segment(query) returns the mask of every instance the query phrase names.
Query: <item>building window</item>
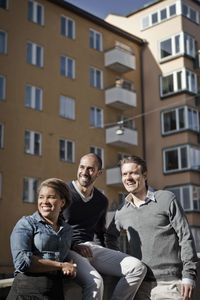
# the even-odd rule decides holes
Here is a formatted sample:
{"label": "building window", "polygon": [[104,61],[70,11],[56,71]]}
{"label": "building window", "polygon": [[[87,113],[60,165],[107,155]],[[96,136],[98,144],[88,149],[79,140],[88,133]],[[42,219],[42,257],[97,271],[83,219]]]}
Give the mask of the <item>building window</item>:
{"label": "building window", "polygon": [[134,120],[131,118],[127,116],[123,115],[118,115],[117,119],[118,120],[116,121],[121,123],[122,122],[124,128],[128,128],[132,130],[135,130],[135,120]]}
{"label": "building window", "polygon": [[31,0],[29,0],[28,3],[28,20],[29,20],[40,25],[44,25],[44,6],[39,3],[35,1]]}
{"label": "building window", "polygon": [[75,142],[64,139],[60,139],[60,160],[63,161],[73,163],[74,161],[74,143]]}
{"label": "building window", "polygon": [[103,87],[102,82],[102,71],[93,67],[90,67],[90,86],[93,87],[100,89],[104,88]]}
{"label": "building window", "polygon": [[74,39],[75,37],[75,24],[74,20],[71,19],[65,16],[61,16],[61,34],[71,39]]}
{"label": "building window", "polygon": [[26,107],[42,111],[43,94],[43,90],[34,86],[28,85],[26,87],[26,100],[25,105]]}
{"label": "building window", "polygon": [[61,75],[62,75],[69,78],[74,79],[75,77],[75,63],[74,59],[70,58],[71,57],[61,56],[60,61],[60,71]]}
{"label": "building window", "polygon": [[7,9],[8,9],[8,0],[0,0],[0,8]]}
{"label": "building window", "polygon": [[37,192],[40,184],[40,180],[33,178],[25,177],[23,181],[23,202],[28,203],[37,203],[37,197],[38,199]]}
{"label": "building window", "polygon": [[191,107],[185,106],[181,106],[164,111],[161,113],[162,125],[162,133],[163,135],[172,133],[176,133],[184,130],[188,130],[189,129],[194,131],[199,132],[199,122],[198,111],[195,109]]}
{"label": "building window", "polygon": [[187,5],[184,3],[182,3],[182,15],[186,17],[194,22],[198,24],[199,22],[199,15],[198,11],[188,5]]}
{"label": "building window", "polygon": [[91,146],[90,148],[90,152],[93,153],[94,153],[100,157],[102,161],[102,170],[104,167],[104,149],[94,146]]}
{"label": "building window", "polygon": [[200,251],[200,227],[192,226],[190,226],[194,239],[195,245],[195,247],[198,254]]}
{"label": "building window", "polygon": [[0,148],[3,148],[4,146],[4,125],[0,123]]}
{"label": "building window", "polygon": [[176,15],[176,4],[172,4],[174,5],[170,5],[169,8],[169,16],[171,17]]}
{"label": "building window", "polygon": [[95,107],[90,107],[90,125],[95,127],[102,128],[103,126],[103,110],[99,108]]}
{"label": "building window", "polygon": [[181,33],[164,40],[160,42],[160,59],[161,61],[181,54],[188,54],[186,55],[193,57],[191,58],[195,58],[195,39],[191,36],[183,32],[181,32]]}
{"label": "building window", "polygon": [[168,148],[163,150],[164,171],[164,173],[171,173],[179,171],[190,170],[195,170],[200,171],[200,149],[194,146],[188,145],[180,145],[182,146],[171,147],[173,148]]}
{"label": "building window", "polygon": [[160,20],[162,21],[166,19],[167,19],[167,9],[165,8],[161,10],[160,13]]}
{"label": "building window", "polygon": [[162,75],[160,78],[160,93],[161,97],[163,97],[172,94],[182,91],[187,91],[196,94],[197,92],[197,75],[188,69],[183,68],[180,70],[178,70],[171,73],[167,75]]}
{"label": "building window", "polygon": [[0,199],[2,199],[2,173],[0,173]]}
{"label": "building window", "polygon": [[43,67],[43,47],[40,46],[36,44],[31,42],[27,42],[27,62],[31,64],[35,65],[39,67]]}
{"label": "building window", "polygon": [[156,13],[158,12],[154,13],[151,15],[152,25],[156,24],[157,22],[158,24],[158,13]]}
{"label": "building window", "polygon": [[5,90],[6,82],[5,77],[4,77],[0,75],[0,100],[5,100]]}
{"label": "building window", "polygon": [[92,29],[90,29],[90,48],[97,49],[95,50],[102,51],[102,34]]}
{"label": "building window", "polygon": [[181,204],[184,210],[187,211],[200,211],[200,186],[196,185],[186,184],[187,185],[175,186],[168,188],[167,189],[171,191],[175,194],[176,198]]}
{"label": "building window", "polygon": [[0,30],[0,53],[5,54],[7,53],[7,33],[4,31]]}
{"label": "building window", "polygon": [[68,119],[75,120],[75,100],[71,98],[67,97],[61,95],[60,98],[60,116]]}
{"label": "building window", "polygon": [[42,139],[41,134],[33,131],[26,130],[25,132],[24,143],[24,149],[25,153],[40,156],[41,154],[41,147]]}

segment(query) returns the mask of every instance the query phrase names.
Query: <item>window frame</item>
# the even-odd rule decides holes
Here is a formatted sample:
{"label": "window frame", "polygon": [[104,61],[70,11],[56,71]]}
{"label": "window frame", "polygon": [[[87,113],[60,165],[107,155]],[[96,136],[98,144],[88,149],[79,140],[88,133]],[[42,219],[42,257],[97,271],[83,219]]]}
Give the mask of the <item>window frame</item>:
{"label": "window frame", "polygon": [[4,147],[4,129],[5,131],[4,127],[5,128],[3,123],[0,123],[0,149],[3,149]]}
{"label": "window frame", "polygon": [[[89,30],[89,44],[90,48],[98,51],[102,52],[103,46],[102,33],[91,28]],[[97,36],[99,36],[99,48],[97,45]],[[93,35],[91,38],[91,34]]]}
{"label": "window frame", "polygon": [[[39,111],[42,111],[43,107],[43,89],[40,88],[29,84],[27,84],[26,87],[25,103],[25,107]],[[39,97],[40,98],[39,101],[39,108],[37,108],[37,103],[36,94],[37,90],[38,90],[40,94]],[[26,104],[28,103],[27,100],[28,95],[27,94],[27,88],[30,88],[30,105]]]}
{"label": "window frame", "polygon": [[2,188],[3,182],[3,176],[1,171],[0,174],[0,201],[2,198],[2,190],[3,186]]}
{"label": "window frame", "polygon": [[[194,8],[187,4],[182,2],[181,5],[181,14],[185,17],[192,21],[193,22],[197,24],[199,24],[199,12]],[[195,18],[194,20],[191,15],[193,10],[194,13],[195,12],[196,17]],[[184,10],[184,5],[187,10],[187,12],[185,15]]]}
{"label": "window frame", "polygon": [[[71,140],[63,138],[60,138],[59,141],[59,158],[61,162],[74,163],[75,161],[75,142]],[[67,143],[71,143],[72,147],[72,158],[71,160],[68,158]],[[64,159],[62,158],[61,157],[61,141],[64,142]]]}
{"label": "window frame", "polygon": [[9,0],[5,0],[5,7],[1,6],[0,7],[0,8],[8,10],[9,6]]}
{"label": "window frame", "polygon": [[[1,29],[0,28],[0,33],[4,33],[4,44],[2,45],[3,49],[2,53],[1,51],[0,54],[5,54],[3,55],[7,54],[7,47],[8,33],[5,31]],[[0,48],[1,50],[1,46]]]}
{"label": "window frame", "polygon": [[[42,155],[42,134],[38,132],[26,129],[24,133],[24,152],[27,154],[33,155],[39,157]],[[36,136],[37,134],[39,137],[39,143],[38,141],[39,146],[39,150],[38,155],[35,150],[36,144],[36,140],[35,142]],[[26,150],[27,145],[26,142],[27,142],[26,138],[26,133],[30,134],[29,135],[28,140],[29,138],[28,147],[29,145],[29,149]]]}
{"label": "window frame", "polygon": [[[37,196],[37,191],[39,186],[41,182],[39,179],[30,177],[24,177],[23,180],[23,203],[25,203],[36,204],[37,202],[38,197]],[[26,184],[27,182],[28,186],[28,190],[26,192],[25,190]],[[27,196],[28,201],[25,201],[26,197],[25,199],[26,193],[28,197]],[[36,188],[34,191],[34,185],[36,182]],[[26,183],[24,182],[26,181]]]}
{"label": "window frame", "polygon": [[[59,115],[64,118],[67,119],[71,120],[75,120],[75,99],[73,98],[62,95],[60,95],[59,102]],[[69,105],[71,109],[72,107],[72,111],[70,111],[70,114],[68,114],[69,110]],[[61,110],[62,106],[64,106],[64,114],[63,112],[62,114],[63,110]],[[61,102],[62,100],[63,104]],[[70,101],[71,103],[71,104],[69,103]]]}
{"label": "window frame", "polygon": [[[75,21],[71,18],[65,15],[61,15],[60,20],[60,31],[61,35],[62,35],[70,39],[74,40],[75,38]],[[71,35],[69,32],[69,21],[72,22],[72,30]],[[62,22],[63,20],[65,24],[64,25],[64,32],[62,31],[63,29],[62,24],[63,26]]]}
{"label": "window frame", "polygon": [[[42,68],[44,65],[44,47],[30,41],[27,41],[26,61],[28,63],[35,66]],[[40,52],[40,56],[37,52],[39,48]],[[31,49],[29,49],[29,46],[31,46]],[[40,63],[37,62],[39,61]]]}
{"label": "window frame", "polygon": [[[90,67],[90,87],[96,88],[102,90],[103,88],[103,71],[95,67],[91,66]],[[98,77],[97,72],[99,72],[100,76],[100,86],[97,79],[97,77]]]}
{"label": "window frame", "polygon": [[[43,5],[40,3],[36,1],[32,0],[28,0],[28,20],[32,22],[41,26],[44,26],[44,5]],[[38,7],[42,8],[41,9],[41,23],[38,16]],[[29,10],[30,8],[29,3],[32,3],[33,7],[32,5],[31,17],[29,14],[30,11]]]}
{"label": "window frame", "polygon": [[[104,149],[101,147],[99,147],[92,145],[90,147],[90,152],[93,153],[94,153],[100,157],[102,161],[102,169],[104,169]],[[101,154],[99,156],[99,150]]]}
{"label": "window frame", "polygon": [[[60,57],[60,75],[61,75],[67,78],[74,79],[75,79],[75,59],[72,58],[68,56],[62,55]],[[72,70],[69,70],[69,61],[71,61],[72,65]],[[63,63],[64,61],[64,65],[63,67]],[[71,73],[72,71],[72,75]]]}
{"label": "window frame", "polygon": [[[94,106],[90,106],[90,126],[97,128],[103,128],[104,120],[104,110],[101,108]],[[98,124],[98,110],[100,113],[100,127]],[[92,111],[94,111],[93,117],[92,115]],[[93,121],[94,119],[94,123]]]}
{"label": "window frame", "polygon": [[1,84],[0,87],[0,101],[5,101],[6,97],[6,80],[5,76],[1,75],[0,76],[0,81],[2,78],[2,92],[1,89]]}

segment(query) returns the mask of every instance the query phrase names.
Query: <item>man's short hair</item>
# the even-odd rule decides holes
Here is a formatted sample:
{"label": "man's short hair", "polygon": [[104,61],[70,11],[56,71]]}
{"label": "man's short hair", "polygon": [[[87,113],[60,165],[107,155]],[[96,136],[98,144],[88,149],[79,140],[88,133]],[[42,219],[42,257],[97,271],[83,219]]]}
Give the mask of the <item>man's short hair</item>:
{"label": "man's short hair", "polygon": [[144,160],[138,156],[136,156],[132,155],[134,156],[129,156],[125,158],[120,161],[120,167],[122,168],[123,165],[127,163],[134,163],[141,166],[141,170],[143,175],[146,171],[147,173],[147,166],[145,160]]}
{"label": "man's short hair", "polygon": [[85,154],[85,155],[81,157],[81,159],[86,156],[91,156],[95,159],[96,159],[98,167],[98,170],[101,170],[102,168],[102,159],[100,158],[101,157],[96,154],[91,152],[92,153]]}

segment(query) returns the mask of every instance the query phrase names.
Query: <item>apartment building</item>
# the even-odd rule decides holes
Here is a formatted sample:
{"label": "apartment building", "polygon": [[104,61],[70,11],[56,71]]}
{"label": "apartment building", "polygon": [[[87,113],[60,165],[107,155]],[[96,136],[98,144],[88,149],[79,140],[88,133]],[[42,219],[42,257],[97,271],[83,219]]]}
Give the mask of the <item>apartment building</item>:
{"label": "apartment building", "polygon": [[119,158],[129,154],[143,155],[143,123],[141,118],[132,118],[141,114],[142,110],[141,75],[141,50],[145,44],[143,40],[112,25],[64,1],[52,0],[5,0],[0,2],[0,161],[0,242],[1,246],[0,267],[0,274],[12,273],[12,260],[10,252],[9,238],[12,228],[21,216],[31,214],[36,210],[37,188],[41,181],[50,177],[56,177],[69,181],[75,178],[80,157],[85,153],[94,152],[101,156],[103,163],[103,175],[97,180],[97,187],[108,196],[110,203],[110,209],[114,208],[122,197],[122,188],[118,164]]}
{"label": "apartment building", "polygon": [[195,239],[197,251],[200,252],[200,137],[199,122],[200,98],[200,1],[178,0],[164,0],[160,1],[153,1],[140,9],[125,16],[108,15],[105,20],[111,24],[138,36],[143,39],[149,44],[143,50],[142,62],[143,74],[144,114],[145,154],[149,171],[149,184],[158,189],[162,188],[173,191],[181,203],[186,213]]}

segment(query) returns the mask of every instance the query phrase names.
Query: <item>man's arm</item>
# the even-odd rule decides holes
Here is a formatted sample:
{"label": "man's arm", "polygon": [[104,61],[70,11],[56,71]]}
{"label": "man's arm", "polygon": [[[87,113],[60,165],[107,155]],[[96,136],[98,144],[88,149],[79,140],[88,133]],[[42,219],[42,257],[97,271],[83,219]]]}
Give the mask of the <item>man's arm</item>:
{"label": "man's arm", "polygon": [[116,217],[116,212],[107,230],[105,237],[105,241],[106,247],[116,250],[120,250],[119,249],[118,239],[120,235],[120,231],[121,231],[118,225],[117,226]]}

